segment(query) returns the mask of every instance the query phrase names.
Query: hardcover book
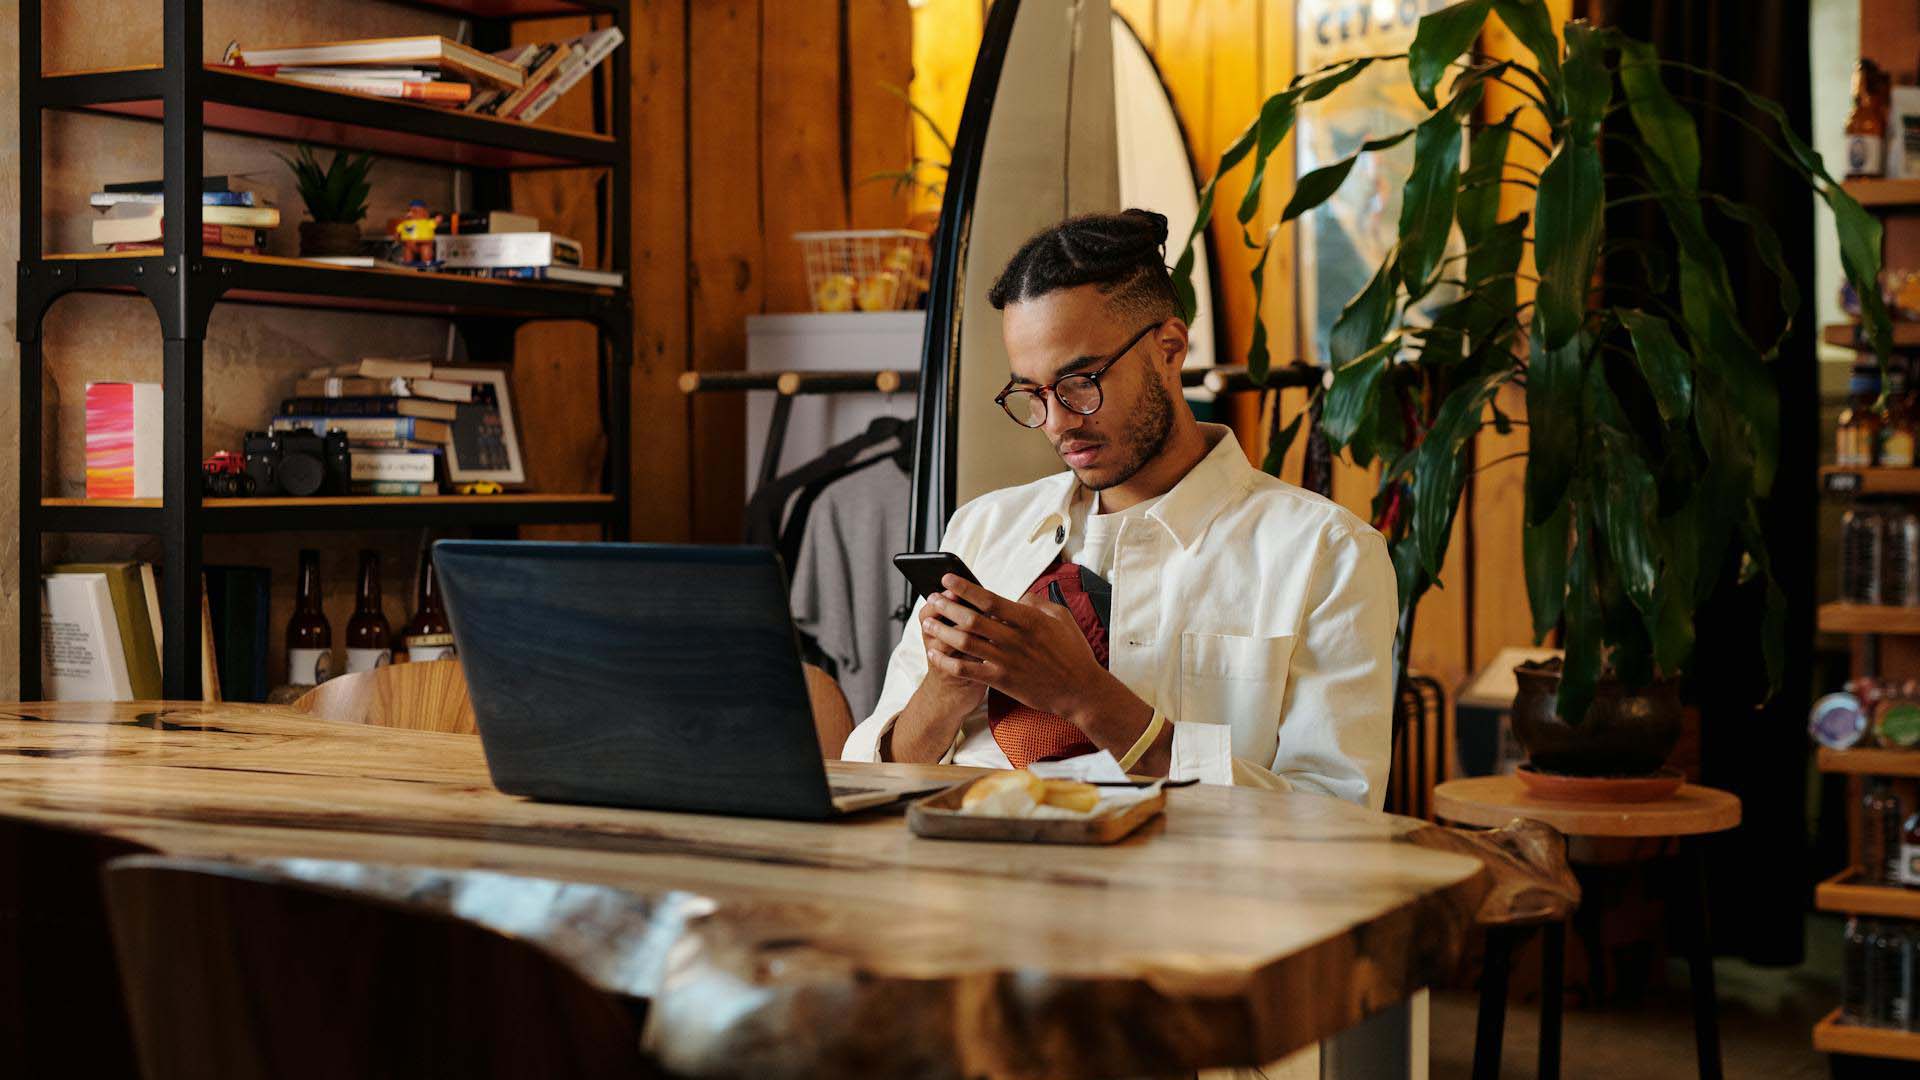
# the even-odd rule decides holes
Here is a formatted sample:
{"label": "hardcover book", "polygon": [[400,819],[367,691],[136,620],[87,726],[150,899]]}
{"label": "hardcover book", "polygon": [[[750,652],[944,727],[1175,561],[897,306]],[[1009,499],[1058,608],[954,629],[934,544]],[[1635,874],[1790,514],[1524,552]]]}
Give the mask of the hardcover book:
{"label": "hardcover book", "polygon": [[435,236],[436,258],[447,268],[540,267],[552,265],[579,266],[583,260],[580,242],[548,232],[525,232]]}
{"label": "hardcover book", "polygon": [[281,403],[280,414],[286,416],[376,417],[392,416],[452,420],[457,416],[455,403],[410,397],[386,396],[324,397],[290,397]]}
{"label": "hardcover book", "polygon": [[239,63],[252,67],[397,65],[410,64],[428,65],[509,88],[522,86],[526,73],[519,67],[439,35],[422,36],[368,39],[296,45],[237,49]]}
{"label": "hardcover book", "polygon": [[389,481],[432,483],[436,476],[436,465],[440,455],[426,452],[366,450],[355,447],[351,453],[350,468],[350,480],[356,482]]}
{"label": "hardcover book", "polygon": [[141,564],[130,562],[113,563],[76,563],[55,565],[51,570],[52,575],[100,575],[107,584],[113,608],[114,625],[126,666],[133,700],[157,700],[163,697],[161,662],[154,621]]}
{"label": "hardcover book", "polygon": [[43,574],[41,615],[42,689],[48,701],[131,701],[135,697],[119,635],[111,591],[105,573],[61,574]]}
{"label": "hardcover book", "polygon": [[360,417],[283,416],[272,418],[270,429],[276,432],[305,429],[324,435],[329,429],[345,432],[349,440],[376,439],[415,439],[420,441],[443,444],[451,440],[451,427],[448,422],[414,417]]}

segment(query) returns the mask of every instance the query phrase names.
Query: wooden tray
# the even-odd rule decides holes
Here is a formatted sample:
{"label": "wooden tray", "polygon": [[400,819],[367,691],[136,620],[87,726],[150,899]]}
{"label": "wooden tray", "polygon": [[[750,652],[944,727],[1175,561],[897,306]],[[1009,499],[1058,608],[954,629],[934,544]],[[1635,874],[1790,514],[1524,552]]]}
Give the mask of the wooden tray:
{"label": "wooden tray", "polygon": [[1167,804],[1164,787],[1151,797],[1112,812],[1095,817],[1068,819],[1030,819],[977,816],[959,812],[964,794],[978,779],[974,779],[911,803],[906,814],[911,832],[922,837],[963,840],[1068,844],[1112,844],[1124,838],[1161,813]]}

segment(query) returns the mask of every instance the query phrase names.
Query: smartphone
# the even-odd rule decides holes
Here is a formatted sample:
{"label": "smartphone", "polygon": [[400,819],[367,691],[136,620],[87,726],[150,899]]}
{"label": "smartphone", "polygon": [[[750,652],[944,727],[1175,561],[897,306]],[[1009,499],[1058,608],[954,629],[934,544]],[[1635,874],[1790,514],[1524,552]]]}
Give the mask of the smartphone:
{"label": "smartphone", "polygon": [[979,583],[978,579],[959,556],[941,551],[926,553],[904,553],[893,556],[893,562],[908,580],[922,599],[946,590],[941,583],[945,575],[952,574],[975,584]]}

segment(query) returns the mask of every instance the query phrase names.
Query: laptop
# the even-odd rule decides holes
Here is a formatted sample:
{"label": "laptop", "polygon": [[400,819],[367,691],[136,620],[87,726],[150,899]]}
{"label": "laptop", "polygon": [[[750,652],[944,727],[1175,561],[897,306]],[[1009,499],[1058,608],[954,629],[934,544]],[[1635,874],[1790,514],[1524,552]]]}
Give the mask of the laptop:
{"label": "laptop", "polygon": [[940,789],[920,782],[858,775],[857,782],[833,784],[820,754],[781,562],[769,548],[645,544],[445,540],[434,544],[433,558],[493,783],[502,792],[548,801],[793,819],[825,819]]}

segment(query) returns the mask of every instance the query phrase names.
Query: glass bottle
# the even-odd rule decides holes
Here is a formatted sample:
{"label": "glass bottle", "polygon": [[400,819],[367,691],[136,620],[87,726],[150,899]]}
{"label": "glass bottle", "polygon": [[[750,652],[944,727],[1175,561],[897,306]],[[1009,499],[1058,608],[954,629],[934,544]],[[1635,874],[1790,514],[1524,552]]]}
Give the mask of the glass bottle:
{"label": "glass bottle", "polygon": [[361,553],[356,609],[346,629],[347,673],[373,670],[391,662],[391,629],[382,609],[378,553],[364,549]]}
{"label": "glass bottle", "polygon": [[1889,509],[1883,518],[1884,546],[1882,593],[1883,603],[1907,606],[1920,606],[1920,516],[1910,507],[1901,506]]}
{"label": "glass bottle", "polygon": [[331,628],[322,610],[318,551],[303,548],[299,553],[297,590],[295,606],[286,628],[288,682],[297,685],[316,685],[327,680],[332,673]]}
{"label": "glass bottle", "polygon": [[1856,915],[1850,918],[1846,924],[1843,943],[1842,1019],[1851,1024],[1866,1024],[1868,1015],[1867,982],[1869,923]]}
{"label": "glass bottle", "polygon": [[[1898,687],[1889,687],[1885,700],[1877,707],[1873,717],[1873,730],[1877,744],[1887,749],[1920,750],[1920,685],[1910,680]],[[1890,852],[1890,858],[1897,856],[1898,835],[1896,832]],[[1893,876],[1890,862],[1889,879]]]}
{"label": "glass bottle", "polygon": [[1898,800],[1886,778],[1876,777],[1870,780],[1861,804],[1861,849],[1859,853],[1859,871],[1861,883],[1871,885],[1889,885],[1901,839],[1901,818]]}
{"label": "glass bottle", "polygon": [[1886,393],[1879,411],[1878,451],[1875,460],[1879,466],[1904,468],[1913,467],[1915,458],[1915,439],[1914,420],[1908,407],[1908,376],[1904,367],[1889,367],[1885,381]]}
{"label": "glass bottle", "polygon": [[1859,604],[1877,604],[1882,603],[1886,540],[1883,518],[1878,509],[1866,502],[1855,502],[1842,517],[1842,547],[1841,592],[1843,601]]}
{"label": "glass bottle", "polygon": [[1911,889],[1920,889],[1920,810],[1916,810],[1906,821],[1903,827],[1896,869],[1896,883]]}
{"label": "glass bottle", "polygon": [[1864,362],[1855,364],[1850,374],[1848,401],[1839,416],[1836,449],[1836,464],[1845,467],[1866,467],[1875,464],[1875,452],[1880,430],[1880,417],[1877,408],[1881,387],[1880,373],[1876,363]]}
{"label": "glass bottle", "polygon": [[449,623],[439,601],[436,574],[430,554],[423,551],[414,614],[404,629],[402,644],[409,661],[426,661],[455,658],[455,647]]}
{"label": "glass bottle", "polygon": [[1852,86],[1852,108],[1845,125],[1848,178],[1881,177],[1885,171],[1887,132],[1887,102],[1890,92],[1884,72],[1871,60],[1862,58],[1855,65]]}

